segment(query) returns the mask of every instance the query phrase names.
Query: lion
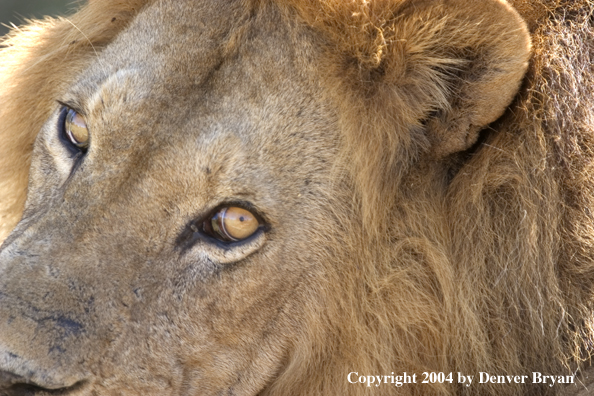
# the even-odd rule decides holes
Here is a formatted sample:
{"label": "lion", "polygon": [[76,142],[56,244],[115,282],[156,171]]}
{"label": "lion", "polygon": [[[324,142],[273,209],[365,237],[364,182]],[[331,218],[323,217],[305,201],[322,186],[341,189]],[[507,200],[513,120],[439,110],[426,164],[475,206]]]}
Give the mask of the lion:
{"label": "lion", "polygon": [[588,375],[594,340],[594,81],[592,71],[594,2],[583,0],[230,0],[91,0],[70,17],[31,21],[8,34],[0,51],[0,311],[0,395],[485,395],[542,395],[594,393]]}

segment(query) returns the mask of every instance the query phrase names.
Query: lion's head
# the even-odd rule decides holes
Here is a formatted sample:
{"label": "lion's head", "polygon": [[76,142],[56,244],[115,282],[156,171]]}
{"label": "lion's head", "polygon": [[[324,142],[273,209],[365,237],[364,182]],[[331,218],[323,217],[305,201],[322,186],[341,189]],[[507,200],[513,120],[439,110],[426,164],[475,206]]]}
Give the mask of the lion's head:
{"label": "lion's head", "polygon": [[343,395],[369,392],[358,376],[417,373],[418,384],[375,386],[376,394],[513,394],[554,392],[560,388],[529,384],[476,384],[471,388],[449,381],[421,384],[421,372],[520,375],[536,371],[549,375],[568,375],[590,353],[594,275],[592,259],[593,217],[592,87],[588,54],[592,52],[588,14],[594,6],[585,0],[545,5],[546,1],[404,0],[249,0],[243,1],[191,0],[92,0],[70,19],[46,19],[9,34],[0,53],[0,230],[6,237],[0,255],[0,395]]}

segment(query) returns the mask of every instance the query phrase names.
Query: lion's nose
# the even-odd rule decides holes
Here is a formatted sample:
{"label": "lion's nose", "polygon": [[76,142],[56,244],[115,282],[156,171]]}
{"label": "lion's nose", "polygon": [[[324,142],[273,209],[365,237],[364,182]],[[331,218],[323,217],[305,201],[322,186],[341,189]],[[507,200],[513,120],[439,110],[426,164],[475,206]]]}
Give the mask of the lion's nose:
{"label": "lion's nose", "polygon": [[[29,378],[5,371],[0,371],[0,396],[14,396],[37,395],[54,394],[67,395],[72,391],[81,389],[84,385],[84,381],[79,382],[71,386],[61,386],[56,384],[46,383],[38,383]],[[32,378],[34,373],[30,373]]]}
{"label": "lion's nose", "polygon": [[26,382],[23,377],[21,377],[5,371],[0,371],[0,392],[5,391],[10,388],[17,384]]}
{"label": "lion's nose", "polygon": [[29,394],[36,394],[35,392],[41,393],[52,389],[45,388],[38,385],[24,377],[5,371],[0,371],[0,395],[5,396],[13,396]]}
{"label": "lion's nose", "polygon": [[80,377],[72,376],[51,375],[49,371],[34,368],[30,362],[25,361],[18,356],[12,353],[4,351],[0,348],[0,396],[9,396],[42,395],[53,394],[68,395],[72,391],[81,389],[87,382]]}

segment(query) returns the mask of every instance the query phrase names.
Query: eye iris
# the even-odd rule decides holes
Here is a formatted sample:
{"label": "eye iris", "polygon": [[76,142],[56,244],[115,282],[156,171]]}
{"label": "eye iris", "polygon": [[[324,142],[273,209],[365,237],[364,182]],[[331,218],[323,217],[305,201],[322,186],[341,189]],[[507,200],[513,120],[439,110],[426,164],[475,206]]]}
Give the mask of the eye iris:
{"label": "eye iris", "polygon": [[82,116],[74,110],[69,109],[65,121],[65,125],[64,125],[67,136],[71,143],[80,148],[84,148],[88,147],[89,137],[89,133],[85,122]]}
{"label": "eye iris", "polygon": [[213,216],[211,220],[212,229],[225,240],[230,241],[237,241],[245,239],[254,234],[258,228],[260,224],[257,218],[250,211],[237,207],[227,207],[222,209]]}

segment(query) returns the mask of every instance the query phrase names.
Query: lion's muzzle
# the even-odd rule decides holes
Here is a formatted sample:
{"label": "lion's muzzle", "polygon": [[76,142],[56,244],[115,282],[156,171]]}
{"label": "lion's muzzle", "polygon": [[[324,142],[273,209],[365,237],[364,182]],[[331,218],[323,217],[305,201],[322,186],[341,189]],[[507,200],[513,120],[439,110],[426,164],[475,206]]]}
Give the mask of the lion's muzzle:
{"label": "lion's muzzle", "polygon": [[48,253],[42,244],[23,242],[18,240],[4,246],[0,254],[0,396],[68,394],[75,389],[81,389],[87,377],[79,368],[81,362],[87,360],[80,351],[85,351],[85,341],[88,331],[84,307],[76,312],[78,283],[73,279],[60,276],[60,271],[52,267],[53,260],[40,260],[41,256]]}
{"label": "lion's muzzle", "polygon": [[[26,344],[35,345],[35,339],[28,339],[26,330],[16,333],[10,327],[12,323],[24,322],[21,318],[2,310],[0,314],[0,396],[37,395],[53,394],[57,392],[61,395],[68,395],[69,391],[83,387],[85,382],[82,375],[68,373],[55,370],[55,366],[61,363],[61,355],[58,344],[54,344],[54,350],[45,356],[38,354],[34,356],[23,357],[21,352],[25,352],[19,347]],[[44,350],[38,344],[36,350]]]}

